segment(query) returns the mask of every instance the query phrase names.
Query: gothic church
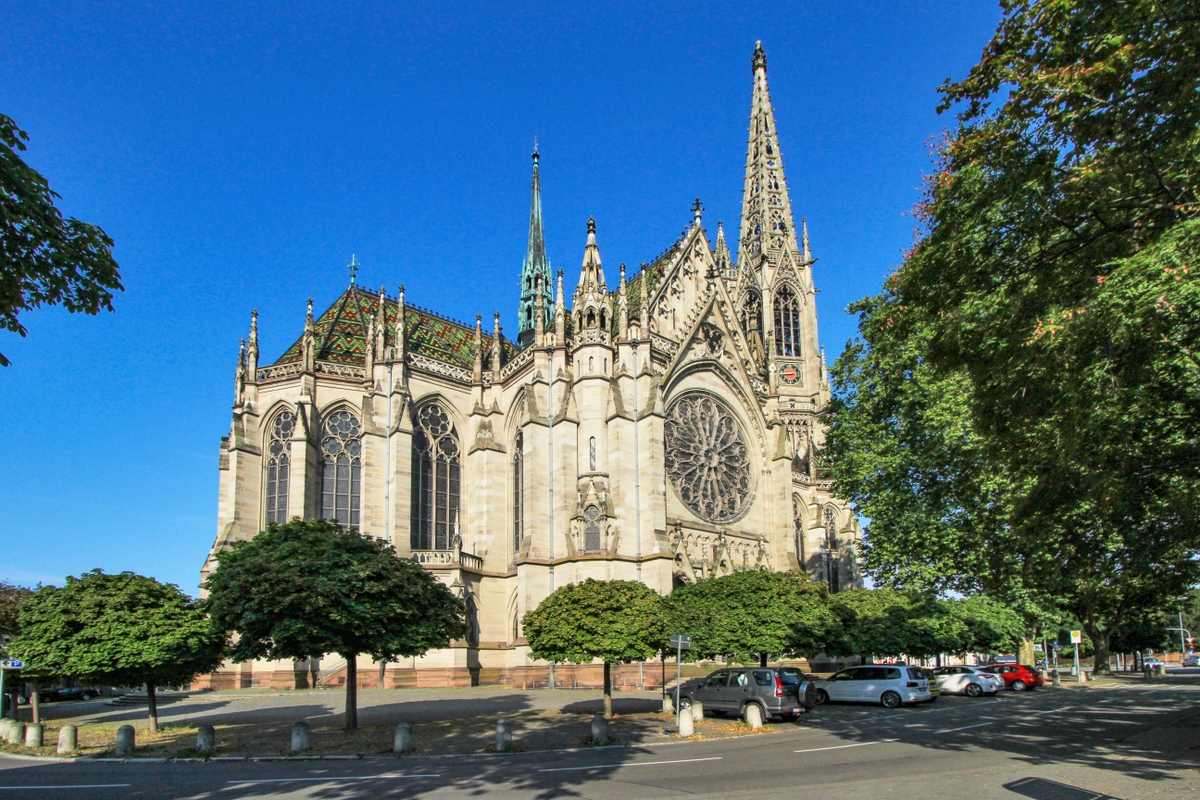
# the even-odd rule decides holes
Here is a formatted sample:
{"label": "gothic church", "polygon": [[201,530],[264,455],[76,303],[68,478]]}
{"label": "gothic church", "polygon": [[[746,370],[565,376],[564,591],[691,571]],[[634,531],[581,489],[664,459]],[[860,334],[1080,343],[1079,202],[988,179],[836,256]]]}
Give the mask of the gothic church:
{"label": "gothic church", "polygon": [[[473,328],[409,303],[401,286],[396,297],[351,286],[318,317],[310,301],[302,335],[277,361],[260,364],[256,316],[239,361],[230,435],[221,439],[217,538],[202,572],[215,568],[215,553],[293,516],[328,518],[383,539],[434,573],[467,601],[472,632],[450,648],[378,671],[384,686],[489,683],[544,685],[549,670],[529,657],[519,621],[556,587],[588,578],[640,580],[663,594],[684,583],[744,570],[803,570],[835,591],[862,586],[856,555],[861,530],[845,503],[834,497],[810,455],[823,438],[817,416],[830,397],[825,361],[818,343],[813,266],[806,225],[793,216],[767,83],[766,57],[759,44],[752,57],[753,88],[740,229],[735,262],[720,224],[711,242],[698,203],[685,234],[632,276],[603,268],[597,222],[588,220],[580,275],[569,303],[562,270],[552,272],[543,236],[538,153],[533,154],[530,224],[515,339],[503,334],[498,312],[488,333],[478,315]],[[208,678],[212,686],[289,685],[300,665],[240,664]],[[358,675],[373,675],[365,656]]]}

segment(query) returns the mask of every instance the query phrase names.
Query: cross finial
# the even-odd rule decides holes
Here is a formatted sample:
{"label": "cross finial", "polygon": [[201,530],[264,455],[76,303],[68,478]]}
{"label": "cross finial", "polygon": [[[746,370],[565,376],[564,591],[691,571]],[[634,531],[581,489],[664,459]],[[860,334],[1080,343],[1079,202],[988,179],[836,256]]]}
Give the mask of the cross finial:
{"label": "cross finial", "polygon": [[701,213],[705,210],[699,198],[696,198],[691,210],[697,220],[701,217]]}
{"label": "cross finial", "polygon": [[355,284],[357,272],[360,265],[358,263],[354,254],[352,254],[351,261],[346,264],[349,272],[351,285]]}

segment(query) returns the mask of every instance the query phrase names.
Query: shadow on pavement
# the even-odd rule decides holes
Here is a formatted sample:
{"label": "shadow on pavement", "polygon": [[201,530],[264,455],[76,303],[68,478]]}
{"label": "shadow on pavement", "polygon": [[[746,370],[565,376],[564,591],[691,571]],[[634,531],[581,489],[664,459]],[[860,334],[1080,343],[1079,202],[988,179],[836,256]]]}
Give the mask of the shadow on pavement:
{"label": "shadow on pavement", "polygon": [[1066,784],[1042,778],[1028,777],[1002,785],[1005,789],[1033,800],[1118,800],[1118,798],[1099,792],[1095,792]]}

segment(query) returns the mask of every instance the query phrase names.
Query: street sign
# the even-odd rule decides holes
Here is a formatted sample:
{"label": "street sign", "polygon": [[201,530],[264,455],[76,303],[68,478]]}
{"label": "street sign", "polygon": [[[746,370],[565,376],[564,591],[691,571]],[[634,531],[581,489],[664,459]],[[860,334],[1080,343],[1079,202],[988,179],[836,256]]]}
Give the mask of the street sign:
{"label": "street sign", "polygon": [[690,650],[692,645],[692,637],[683,635],[672,635],[670,639],[670,646],[679,650]]}
{"label": "street sign", "polygon": [[1081,631],[1077,630],[1073,630],[1069,633],[1071,634],[1071,644],[1078,644],[1082,643],[1082,635]]}
{"label": "street sign", "polygon": [[0,660],[0,669],[21,669],[24,665],[23,661],[15,659],[7,659],[5,660]]}

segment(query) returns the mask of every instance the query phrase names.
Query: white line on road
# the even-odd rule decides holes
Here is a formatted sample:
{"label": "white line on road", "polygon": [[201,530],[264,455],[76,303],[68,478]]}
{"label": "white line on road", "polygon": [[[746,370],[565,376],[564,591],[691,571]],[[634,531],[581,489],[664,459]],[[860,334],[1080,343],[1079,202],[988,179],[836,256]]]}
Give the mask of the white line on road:
{"label": "white line on road", "polygon": [[1063,712],[1068,711],[1073,709],[1073,707],[1063,707],[1061,708],[1054,708],[1036,712],[1034,712],[1030,715],[1041,715],[1050,713]]}
{"label": "white line on road", "polygon": [[338,776],[316,777],[298,777],[275,779],[263,779],[229,780],[225,782],[228,784],[247,785],[273,783],[298,782],[313,782],[332,783],[342,781],[352,781],[405,778],[438,778],[441,774],[395,774],[390,773],[366,776]]}
{"label": "white line on road", "polygon": [[121,784],[100,784],[78,785],[50,785],[28,786],[0,786],[0,791],[33,790],[64,789],[91,789],[114,788],[126,788],[132,785],[127,783]]}
{"label": "white line on road", "polygon": [[986,722],[955,728],[941,730],[934,733],[938,734],[942,734],[959,731],[992,725],[995,722]]}
{"label": "white line on road", "polygon": [[816,748],[794,751],[794,753],[803,753],[823,751],[850,748],[885,743],[890,743],[900,741],[897,739],[886,739],[875,741],[850,744],[844,745]]}
{"label": "white line on road", "polygon": [[708,757],[706,758],[699,758],[675,760],[648,762],[640,762],[617,764],[597,765],[580,767],[539,769],[538,772],[551,772],[582,771],[594,769],[619,768],[671,764],[722,760],[723,757]]}

